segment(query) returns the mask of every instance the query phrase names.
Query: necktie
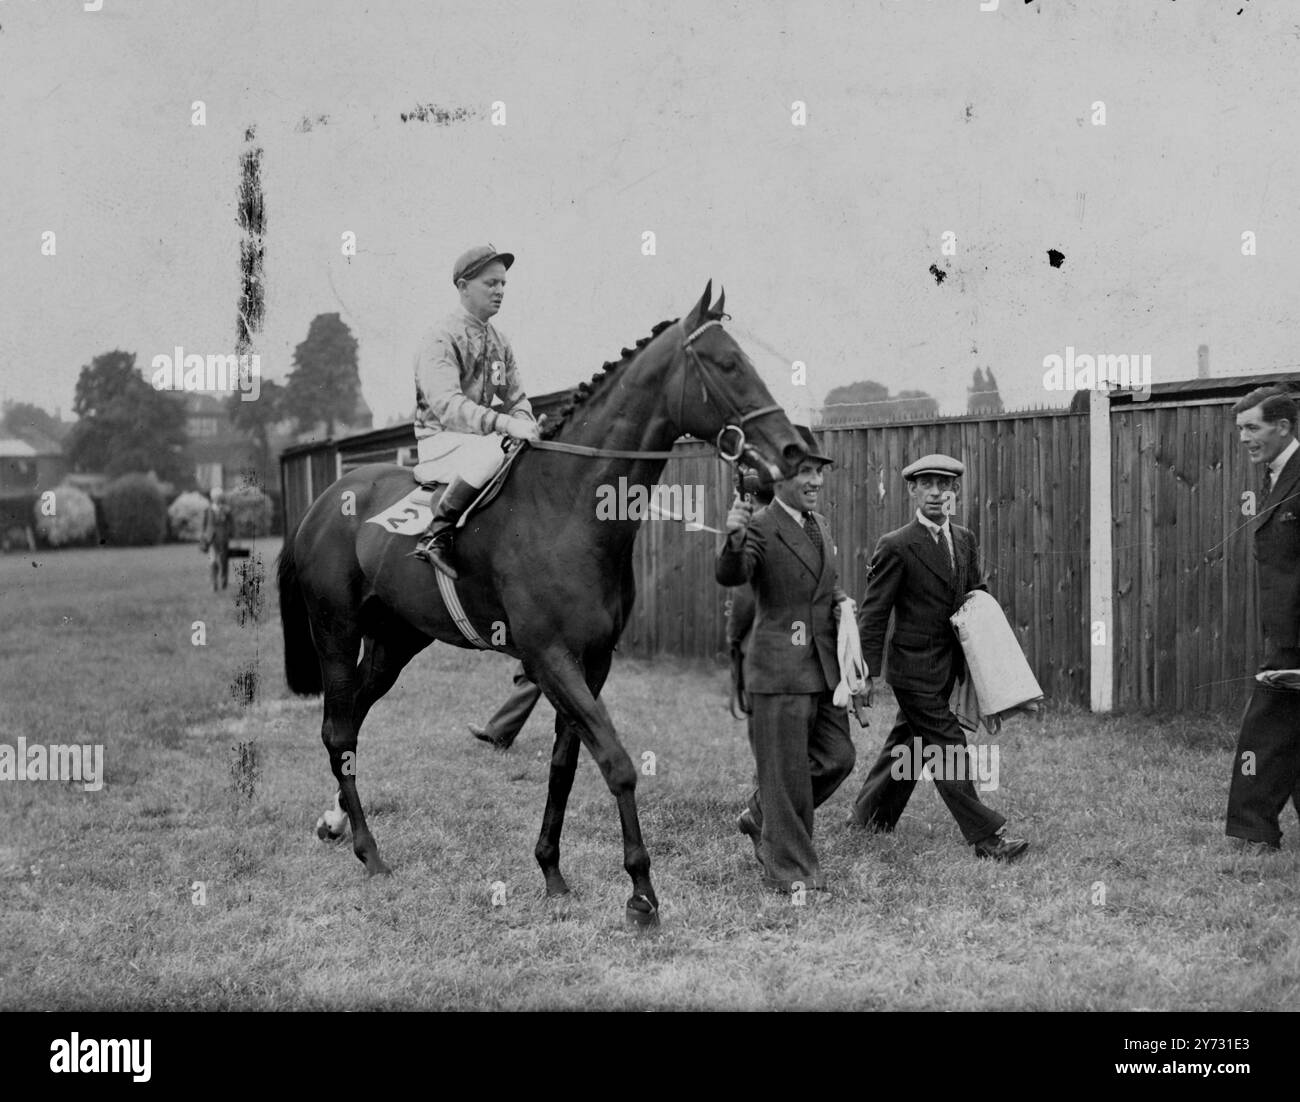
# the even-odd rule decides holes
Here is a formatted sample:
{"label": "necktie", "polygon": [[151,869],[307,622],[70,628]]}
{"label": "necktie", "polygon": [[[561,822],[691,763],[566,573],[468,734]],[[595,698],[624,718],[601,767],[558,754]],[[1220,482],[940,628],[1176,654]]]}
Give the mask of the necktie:
{"label": "necktie", "polygon": [[1273,480],[1273,474],[1271,466],[1266,466],[1263,485],[1263,496],[1266,498],[1271,491]]}
{"label": "necktie", "polygon": [[803,526],[805,531],[817,550],[820,559],[824,553],[822,536],[820,528],[811,512],[803,512]]}
{"label": "necktie", "polygon": [[936,545],[940,545],[945,549],[951,571],[955,573],[955,563],[952,549],[944,538],[943,529],[934,529],[932,533]]}

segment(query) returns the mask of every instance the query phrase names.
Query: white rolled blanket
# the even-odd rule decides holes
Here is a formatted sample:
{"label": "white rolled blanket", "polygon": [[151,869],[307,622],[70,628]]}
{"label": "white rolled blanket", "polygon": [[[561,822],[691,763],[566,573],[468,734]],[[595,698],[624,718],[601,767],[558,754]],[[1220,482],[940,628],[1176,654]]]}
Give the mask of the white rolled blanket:
{"label": "white rolled blanket", "polygon": [[987,592],[977,590],[969,593],[960,608],[950,619],[960,642],[982,716],[996,715],[1042,699],[1043,693],[998,602]]}

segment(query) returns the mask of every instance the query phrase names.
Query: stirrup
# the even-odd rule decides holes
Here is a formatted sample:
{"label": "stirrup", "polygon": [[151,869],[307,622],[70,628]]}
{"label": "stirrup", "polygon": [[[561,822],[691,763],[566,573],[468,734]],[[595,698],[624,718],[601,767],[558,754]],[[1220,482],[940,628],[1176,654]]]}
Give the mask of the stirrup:
{"label": "stirrup", "polygon": [[424,532],[417,541],[415,548],[408,553],[408,557],[414,557],[432,565],[433,561],[433,551],[437,538],[435,534]]}

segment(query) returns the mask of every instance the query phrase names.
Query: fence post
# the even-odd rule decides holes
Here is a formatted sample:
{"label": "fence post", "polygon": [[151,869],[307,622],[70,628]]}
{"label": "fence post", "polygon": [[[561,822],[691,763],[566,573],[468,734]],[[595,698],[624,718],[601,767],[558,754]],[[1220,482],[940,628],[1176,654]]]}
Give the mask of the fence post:
{"label": "fence post", "polygon": [[1112,597],[1112,533],[1110,392],[1105,387],[1092,389],[1089,394],[1089,517],[1090,559],[1089,583],[1091,672],[1090,677],[1090,706],[1094,713],[1111,712],[1113,705],[1114,664],[1114,631]]}

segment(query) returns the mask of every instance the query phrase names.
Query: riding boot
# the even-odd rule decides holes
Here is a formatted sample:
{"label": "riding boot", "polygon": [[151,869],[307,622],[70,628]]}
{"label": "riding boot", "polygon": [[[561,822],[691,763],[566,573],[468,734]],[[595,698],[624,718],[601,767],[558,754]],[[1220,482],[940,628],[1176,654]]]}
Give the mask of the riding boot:
{"label": "riding boot", "polygon": [[219,566],[216,562],[210,563],[210,570],[213,592],[218,591]]}
{"label": "riding boot", "polygon": [[451,482],[441,496],[429,526],[411,555],[426,561],[453,580],[459,577],[452,560],[454,531],[457,520],[480,492],[480,488],[471,485],[457,476]]}

